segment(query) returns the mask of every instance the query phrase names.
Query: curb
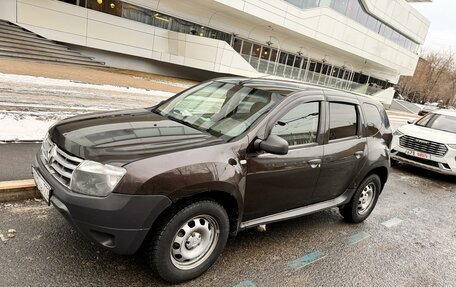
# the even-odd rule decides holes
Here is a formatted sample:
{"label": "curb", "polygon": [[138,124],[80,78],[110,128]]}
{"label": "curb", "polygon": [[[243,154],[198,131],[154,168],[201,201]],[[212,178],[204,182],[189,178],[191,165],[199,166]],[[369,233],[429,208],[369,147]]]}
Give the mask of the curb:
{"label": "curb", "polygon": [[28,179],[30,180],[26,180],[6,181],[0,182],[0,202],[17,201],[27,199],[40,198],[41,196],[37,190],[35,183],[33,179]]}

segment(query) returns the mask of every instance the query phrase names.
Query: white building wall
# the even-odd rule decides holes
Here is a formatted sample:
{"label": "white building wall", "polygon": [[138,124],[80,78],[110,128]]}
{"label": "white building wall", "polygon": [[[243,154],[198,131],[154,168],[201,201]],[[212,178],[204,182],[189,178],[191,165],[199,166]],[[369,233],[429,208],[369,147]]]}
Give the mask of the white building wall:
{"label": "white building wall", "polygon": [[[393,82],[401,75],[413,75],[418,59],[417,55],[337,12],[329,8],[317,8],[302,10],[282,0],[169,0],[165,1],[127,0],[127,2],[149,8],[167,14],[230,33],[236,33],[241,37],[264,43],[273,35],[274,46],[291,51],[301,51],[315,59],[329,58],[331,63],[337,65],[343,65],[348,63],[353,66],[356,71],[363,71],[375,77]],[[423,43],[430,23],[404,0],[363,0],[370,12],[380,19],[396,28],[419,43]]]}
{"label": "white building wall", "polygon": [[133,21],[54,0],[17,0],[17,24],[49,39],[87,47],[131,55],[214,72],[228,74],[237,74],[247,76],[257,76],[261,75],[252,67],[228,44],[222,41],[170,31]]}
{"label": "white building wall", "polygon": [[395,28],[416,41],[421,44],[423,44],[425,40],[430,24],[429,20],[427,19],[408,3],[403,0],[362,0],[367,10],[378,18],[388,23]]}
{"label": "white building wall", "polygon": [[15,21],[16,23],[16,0],[0,0],[1,1],[0,6],[0,19],[6,20],[14,23]]}

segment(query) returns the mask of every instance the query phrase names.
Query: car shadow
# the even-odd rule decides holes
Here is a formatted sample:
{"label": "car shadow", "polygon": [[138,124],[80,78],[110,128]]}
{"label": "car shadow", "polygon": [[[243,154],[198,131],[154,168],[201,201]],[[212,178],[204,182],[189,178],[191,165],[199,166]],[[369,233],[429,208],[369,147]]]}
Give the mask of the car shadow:
{"label": "car shadow", "polygon": [[446,184],[450,183],[452,184],[456,184],[456,176],[446,175],[435,172],[425,169],[417,167],[403,163],[400,163],[392,168],[395,171],[410,175],[416,176],[442,184]]}

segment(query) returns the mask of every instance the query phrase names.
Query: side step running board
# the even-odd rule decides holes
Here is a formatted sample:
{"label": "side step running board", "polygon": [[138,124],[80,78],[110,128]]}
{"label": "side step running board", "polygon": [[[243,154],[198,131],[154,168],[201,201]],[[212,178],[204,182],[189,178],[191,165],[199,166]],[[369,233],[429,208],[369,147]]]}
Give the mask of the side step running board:
{"label": "side step running board", "polygon": [[355,191],[355,189],[347,189],[343,194],[338,197],[334,199],[310,205],[274,214],[247,221],[241,223],[240,228],[241,230],[246,229],[257,226],[263,224],[267,224],[285,220],[299,217],[320,211],[326,209],[339,206],[345,204],[349,202]]}

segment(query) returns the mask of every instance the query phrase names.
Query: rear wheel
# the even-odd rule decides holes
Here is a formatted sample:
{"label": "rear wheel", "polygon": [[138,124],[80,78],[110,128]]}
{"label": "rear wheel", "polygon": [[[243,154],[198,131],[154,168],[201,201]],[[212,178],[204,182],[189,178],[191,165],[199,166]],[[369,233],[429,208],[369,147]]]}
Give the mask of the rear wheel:
{"label": "rear wheel", "polygon": [[177,283],[186,281],[198,277],[212,266],[221,254],[226,244],[229,233],[229,221],[228,216],[224,208],[219,204],[213,201],[206,200],[193,203],[171,212],[161,220],[150,243],[148,251],[148,258],[149,264],[154,272],[163,279],[171,283]]}
{"label": "rear wheel", "polygon": [[381,189],[381,181],[378,175],[372,174],[365,178],[359,186],[357,190],[353,196],[350,202],[344,206],[340,208],[340,212],[343,217],[347,220],[351,222],[358,223],[364,221],[370,214],[374,208],[377,202]]}

